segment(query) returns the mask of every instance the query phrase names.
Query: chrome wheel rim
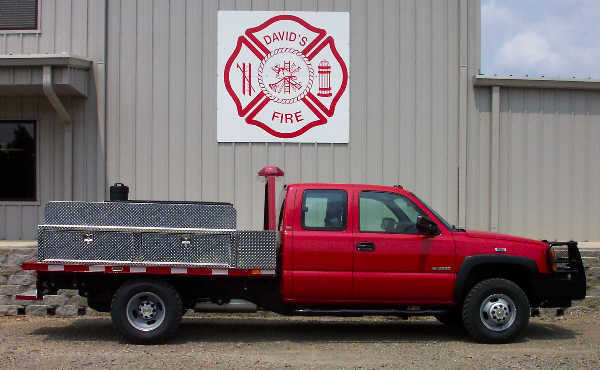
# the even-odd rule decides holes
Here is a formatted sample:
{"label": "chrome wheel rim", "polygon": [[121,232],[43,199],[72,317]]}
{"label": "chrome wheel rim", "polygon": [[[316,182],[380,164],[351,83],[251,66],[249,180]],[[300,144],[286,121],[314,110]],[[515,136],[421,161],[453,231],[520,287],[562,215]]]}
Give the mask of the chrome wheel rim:
{"label": "chrome wheel rim", "polygon": [[504,294],[494,294],[487,297],[482,303],[480,307],[480,320],[487,329],[498,332],[503,331],[512,326],[516,319],[517,313],[515,305],[511,298]]}
{"label": "chrome wheel rim", "polygon": [[165,318],[165,306],[163,301],[157,294],[150,292],[140,292],[130,298],[127,305],[127,318],[129,323],[136,329],[142,331],[150,331],[159,327],[163,322]]}

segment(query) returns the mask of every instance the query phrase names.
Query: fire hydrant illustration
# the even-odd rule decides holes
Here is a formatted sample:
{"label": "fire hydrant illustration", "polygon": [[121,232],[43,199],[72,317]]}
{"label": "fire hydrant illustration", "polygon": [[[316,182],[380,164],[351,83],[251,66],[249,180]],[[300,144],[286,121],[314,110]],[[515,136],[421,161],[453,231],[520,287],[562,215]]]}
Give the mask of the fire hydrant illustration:
{"label": "fire hydrant illustration", "polygon": [[319,84],[319,90],[317,95],[323,97],[328,97],[332,96],[330,81],[331,75],[331,66],[326,60],[322,60],[318,66]]}

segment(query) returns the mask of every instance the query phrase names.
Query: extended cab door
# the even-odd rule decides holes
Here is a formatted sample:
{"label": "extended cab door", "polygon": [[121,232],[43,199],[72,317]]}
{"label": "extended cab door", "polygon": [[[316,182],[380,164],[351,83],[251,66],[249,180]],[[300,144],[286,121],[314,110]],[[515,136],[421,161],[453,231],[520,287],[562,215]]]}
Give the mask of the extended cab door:
{"label": "extended cab door", "polygon": [[300,203],[301,207],[296,213],[297,219],[294,223],[292,277],[292,299],[296,301],[313,302],[343,300],[351,298],[352,277],[353,240],[351,227],[352,217],[349,217],[348,206],[350,196],[346,190],[338,189],[320,189],[316,188],[306,189],[299,188],[296,197],[296,204]]}
{"label": "extended cab door", "polygon": [[417,216],[430,216],[409,198],[401,194],[390,192],[357,190],[355,195],[358,199],[357,206],[359,215],[355,225],[353,295],[354,300],[418,303],[450,302],[452,294],[455,275],[454,266],[454,244],[451,233],[440,225],[441,234],[435,236],[419,234],[416,226]]}

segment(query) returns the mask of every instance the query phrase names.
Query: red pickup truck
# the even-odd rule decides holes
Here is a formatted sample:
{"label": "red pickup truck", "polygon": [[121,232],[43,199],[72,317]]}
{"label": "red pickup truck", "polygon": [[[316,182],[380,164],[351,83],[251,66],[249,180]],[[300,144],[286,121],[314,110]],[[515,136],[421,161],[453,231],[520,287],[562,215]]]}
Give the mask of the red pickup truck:
{"label": "red pickup truck", "polygon": [[[203,302],[225,309],[244,301],[283,315],[392,315],[404,318],[411,316],[434,316],[444,323],[464,327],[475,340],[485,342],[507,342],[523,334],[532,312],[541,307],[565,308],[586,295],[585,272],[576,242],[549,242],[493,233],[463,230],[452,226],[417,196],[399,186],[309,183],[292,184],[285,187],[277,227],[274,218],[275,202],[274,175],[282,175],[278,170],[268,168],[260,173],[269,178],[266,187],[265,228],[278,228],[275,271],[222,269],[218,270],[192,265],[182,269],[149,264],[145,266],[114,262],[100,264],[96,261],[57,264],[40,261],[25,262],[22,268],[37,271],[38,291],[29,299],[38,299],[61,288],[76,288],[94,310],[111,312],[114,324],[129,340],[140,342],[162,341],[176,332],[183,312]],[[85,234],[89,245],[90,234]]]}

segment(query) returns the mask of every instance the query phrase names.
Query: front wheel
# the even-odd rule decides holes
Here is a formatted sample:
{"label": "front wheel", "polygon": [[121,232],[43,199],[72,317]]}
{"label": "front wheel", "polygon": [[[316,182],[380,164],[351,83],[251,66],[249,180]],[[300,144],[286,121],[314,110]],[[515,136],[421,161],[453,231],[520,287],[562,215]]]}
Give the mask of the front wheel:
{"label": "front wheel", "polygon": [[523,333],[529,322],[530,312],[529,302],[526,294],[517,284],[505,279],[495,278],[482,281],[475,285],[470,291],[464,301],[462,315],[464,326],[472,337],[477,341],[491,343],[504,343],[515,339]]}
{"label": "front wheel", "polygon": [[135,280],[126,283],[119,288],[113,298],[111,306],[111,315],[113,323],[117,328],[128,340],[138,343],[154,343],[162,341],[174,334],[181,320],[183,309],[181,298],[175,289],[169,284],[163,281],[145,280]]}

